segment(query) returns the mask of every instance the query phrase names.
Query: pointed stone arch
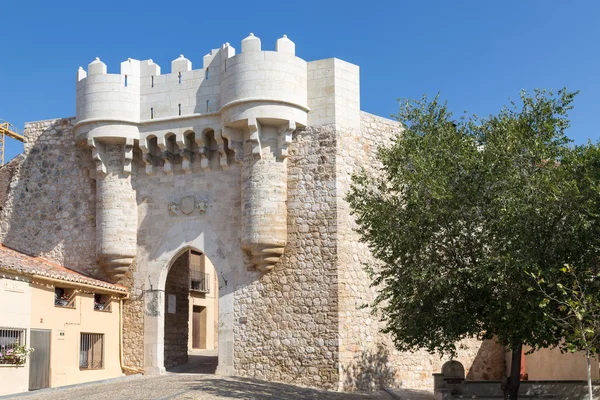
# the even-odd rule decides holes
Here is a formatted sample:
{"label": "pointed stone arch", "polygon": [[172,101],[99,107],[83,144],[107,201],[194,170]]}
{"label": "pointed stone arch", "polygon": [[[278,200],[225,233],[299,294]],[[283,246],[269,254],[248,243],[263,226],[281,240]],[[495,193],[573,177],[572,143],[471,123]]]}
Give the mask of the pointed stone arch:
{"label": "pointed stone arch", "polygon": [[219,362],[217,369],[217,375],[231,375],[235,374],[234,365],[234,336],[233,332],[234,318],[234,304],[233,297],[235,284],[233,271],[229,260],[225,252],[226,247],[215,232],[205,222],[196,220],[178,223],[165,232],[156,244],[155,250],[150,253],[147,263],[147,286],[144,292],[145,311],[144,328],[144,350],[145,370],[148,375],[155,375],[164,373],[164,327],[163,322],[165,311],[164,291],[169,270],[177,258],[190,249],[204,253],[211,261],[218,277],[219,293],[219,307],[218,312],[219,328],[218,336],[219,344],[218,348]]}

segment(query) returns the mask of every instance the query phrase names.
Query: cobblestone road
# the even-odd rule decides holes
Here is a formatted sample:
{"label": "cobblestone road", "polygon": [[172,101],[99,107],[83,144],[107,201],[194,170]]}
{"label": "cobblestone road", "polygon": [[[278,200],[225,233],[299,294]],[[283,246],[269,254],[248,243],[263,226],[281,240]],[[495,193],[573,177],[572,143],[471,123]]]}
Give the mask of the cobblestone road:
{"label": "cobblestone road", "polygon": [[95,400],[145,400],[149,399],[174,400],[228,400],[232,399],[253,400],[273,400],[278,399],[295,400],[389,400],[393,397],[384,392],[370,393],[342,393],[332,392],[243,378],[219,378],[212,375],[188,374],[168,374],[158,377],[142,377],[113,382],[89,385],[74,388],[45,392],[22,397],[23,400],[35,399],[44,400],[84,399]]}

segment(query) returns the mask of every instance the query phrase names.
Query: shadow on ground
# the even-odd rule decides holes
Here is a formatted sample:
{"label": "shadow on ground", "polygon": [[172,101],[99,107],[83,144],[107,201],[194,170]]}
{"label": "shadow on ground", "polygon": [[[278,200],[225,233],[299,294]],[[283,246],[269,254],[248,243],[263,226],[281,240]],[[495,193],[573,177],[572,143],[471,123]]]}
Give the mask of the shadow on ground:
{"label": "shadow on ground", "polygon": [[220,399],[265,400],[273,399],[298,400],[345,400],[378,399],[389,399],[388,395],[384,393],[341,393],[277,383],[269,382],[248,378],[238,378],[234,379],[203,379],[200,385],[189,389],[186,393],[182,394],[174,399],[198,399],[213,396]]}
{"label": "shadow on ground", "polygon": [[428,391],[409,389],[390,389],[399,399],[406,400],[434,400],[434,395]]}
{"label": "shadow on ground", "polygon": [[188,354],[188,363],[174,367],[168,368],[166,372],[175,373],[181,373],[204,374],[215,374],[217,368],[218,362],[218,358],[217,353],[206,352],[205,354]]}

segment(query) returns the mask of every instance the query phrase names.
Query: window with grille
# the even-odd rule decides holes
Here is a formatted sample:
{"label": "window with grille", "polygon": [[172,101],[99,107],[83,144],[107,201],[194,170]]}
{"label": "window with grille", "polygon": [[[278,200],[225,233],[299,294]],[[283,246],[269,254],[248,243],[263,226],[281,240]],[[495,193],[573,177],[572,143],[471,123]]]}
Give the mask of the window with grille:
{"label": "window with grille", "polygon": [[103,369],[103,344],[104,334],[81,333],[80,344],[80,369]]}
{"label": "window with grille", "polygon": [[15,349],[26,344],[26,330],[22,328],[0,327],[0,364],[16,364],[18,360],[15,357]]}
{"label": "window with grille", "polygon": [[205,255],[194,251],[190,251],[189,261],[190,271],[190,290],[205,293],[210,293],[210,277],[208,273],[205,273]]}

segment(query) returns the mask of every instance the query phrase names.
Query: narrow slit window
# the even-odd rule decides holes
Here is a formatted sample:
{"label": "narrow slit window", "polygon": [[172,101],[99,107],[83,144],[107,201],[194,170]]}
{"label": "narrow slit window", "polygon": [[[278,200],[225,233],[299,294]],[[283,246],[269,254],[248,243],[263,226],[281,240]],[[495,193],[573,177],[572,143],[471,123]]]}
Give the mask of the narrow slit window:
{"label": "narrow slit window", "polygon": [[206,103],[206,112],[210,112],[210,100],[207,100]]}
{"label": "narrow slit window", "polygon": [[125,75],[124,78],[124,86],[127,87],[128,85],[128,75]]}
{"label": "narrow slit window", "polygon": [[178,113],[180,116],[182,112],[181,105],[182,104],[178,104]]}
{"label": "narrow slit window", "polygon": [[178,75],[179,84],[181,84],[182,80],[182,75],[180,71]]}
{"label": "narrow slit window", "polygon": [[150,113],[151,120],[152,119],[154,119],[154,108],[151,108]]}
{"label": "narrow slit window", "polygon": [[205,79],[208,80],[209,80],[209,68],[206,68],[205,71]]}
{"label": "narrow slit window", "polygon": [[224,62],[224,69],[226,73],[227,70],[227,59],[225,59]]}
{"label": "narrow slit window", "polygon": [[151,79],[151,87],[154,87],[154,76],[152,76]]}

